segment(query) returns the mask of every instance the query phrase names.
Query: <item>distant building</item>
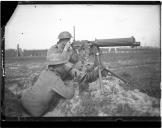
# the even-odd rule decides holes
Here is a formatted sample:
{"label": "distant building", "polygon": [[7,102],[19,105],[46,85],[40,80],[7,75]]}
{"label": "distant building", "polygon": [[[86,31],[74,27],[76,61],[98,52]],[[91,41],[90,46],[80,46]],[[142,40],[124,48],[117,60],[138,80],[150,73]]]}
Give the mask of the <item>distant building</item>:
{"label": "distant building", "polygon": [[17,50],[15,49],[8,49],[6,50],[5,51],[5,57],[16,57],[17,55]]}
{"label": "distant building", "polygon": [[47,50],[46,49],[44,50],[24,50],[23,53],[24,56],[47,56]]}

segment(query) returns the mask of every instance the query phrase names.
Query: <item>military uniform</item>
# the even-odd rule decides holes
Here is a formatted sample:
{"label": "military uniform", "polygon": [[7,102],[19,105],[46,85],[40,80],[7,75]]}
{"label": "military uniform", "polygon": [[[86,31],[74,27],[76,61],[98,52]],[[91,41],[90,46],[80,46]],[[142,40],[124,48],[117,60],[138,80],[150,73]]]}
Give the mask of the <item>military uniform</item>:
{"label": "military uniform", "polygon": [[[72,70],[66,65],[69,65],[68,59],[65,57],[64,62],[65,60],[65,64],[57,65],[53,66],[55,67],[49,66],[48,67],[48,68],[41,72],[41,73],[38,79],[34,85],[34,86],[31,87],[23,92],[21,99],[23,105],[32,116],[41,116],[47,110],[51,100],[53,98],[53,92],[55,92],[62,96],[63,97],[69,99],[73,97],[74,93],[74,89],[73,85],[69,84],[68,80],[72,80],[72,76],[73,75],[69,74],[69,70]],[[47,59],[51,59],[49,58],[53,55],[52,54],[60,53],[59,48],[58,50],[57,45],[55,45],[50,48],[47,54]],[[50,65],[50,60],[48,64]],[[74,62],[74,60],[70,59]],[[62,82],[65,81],[67,82]]]}
{"label": "military uniform", "polygon": [[[34,85],[26,90],[22,93],[21,102],[23,106],[31,116],[41,116],[47,112],[52,99],[54,99],[56,95],[56,93],[59,94],[62,98],[71,99],[74,95],[74,87],[72,83],[70,81],[75,77],[81,77],[85,74],[84,73],[76,74],[74,67],[73,67],[76,62],[77,64],[78,59],[77,55],[75,52],[71,52],[72,50],[67,51],[63,54],[63,49],[61,45],[57,44],[53,46],[48,50],[47,54],[48,68],[41,72],[41,73],[38,79]],[[98,77],[98,72],[99,71],[95,70],[86,74],[85,81],[87,82],[91,82],[95,81]],[[53,61],[50,60],[55,60],[53,64]]]}

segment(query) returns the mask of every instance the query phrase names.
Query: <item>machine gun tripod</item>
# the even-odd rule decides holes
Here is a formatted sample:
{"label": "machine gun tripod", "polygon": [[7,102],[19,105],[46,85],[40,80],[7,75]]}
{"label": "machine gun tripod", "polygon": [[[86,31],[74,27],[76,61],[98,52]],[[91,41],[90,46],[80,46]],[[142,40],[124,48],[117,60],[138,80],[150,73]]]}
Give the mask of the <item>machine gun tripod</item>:
{"label": "machine gun tripod", "polygon": [[[88,44],[90,47],[90,55],[91,53],[94,57],[95,55],[95,61],[98,61],[95,63],[94,61],[94,66],[98,67],[98,71],[99,79],[101,94],[103,94],[104,89],[103,88],[102,77],[101,68],[105,70],[103,71],[106,71],[108,76],[108,72],[109,73],[114,76],[121,80],[122,81],[127,85],[129,85],[129,82],[128,82],[123,78],[111,71],[105,67],[104,66],[101,60],[101,52],[100,47],[108,47],[119,46],[117,47],[122,46],[131,46],[132,48],[135,47],[140,46],[140,42],[136,42],[134,37],[129,37],[131,38],[125,38],[109,39],[101,39],[97,40],[97,39],[94,41],[86,41],[88,40],[81,41],[77,41],[73,42],[73,46],[75,47],[79,47],[81,46],[77,44]],[[86,73],[85,76],[83,76],[79,83],[82,83],[84,80],[86,76]]]}
{"label": "machine gun tripod", "polygon": [[108,75],[109,72],[112,76],[114,76],[122,81],[127,85],[129,85],[129,82],[127,81],[123,78],[113,72],[104,66],[101,60],[101,51],[99,47],[95,46],[93,47],[97,47],[96,48],[97,51],[95,51],[95,55],[96,59],[94,60],[98,60],[97,61],[96,65],[97,64],[96,66],[98,67],[99,80],[100,86],[100,93],[103,94],[104,92],[104,91],[103,83],[102,78],[103,80],[101,70],[104,69],[104,71],[108,72],[106,74]]}

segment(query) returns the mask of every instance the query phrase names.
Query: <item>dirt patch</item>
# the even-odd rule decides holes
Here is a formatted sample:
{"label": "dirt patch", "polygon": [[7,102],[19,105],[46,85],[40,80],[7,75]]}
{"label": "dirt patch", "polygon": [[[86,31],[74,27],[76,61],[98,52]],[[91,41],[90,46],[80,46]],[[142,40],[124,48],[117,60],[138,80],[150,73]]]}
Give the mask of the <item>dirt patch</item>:
{"label": "dirt patch", "polygon": [[76,89],[75,96],[70,100],[65,100],[60,103],[57,107],[53,109],[53,111],[46,114],[45,116],[57,116],[56,111],[61,113],[61,115],[66,116],[160,116],[160,103],[159,99],[154,98],[147,95],[147,94],[143,93],[136,89],[137,90],[129,90],[127,91],[118,84],[121,82],[116,79],[112,80],[113,81],[108,81],[104,78],[104,94],[100,94],[100,88],[99,83],[98,81],[91,83],[89,89],[85,92],[80,95],[77,88]]}

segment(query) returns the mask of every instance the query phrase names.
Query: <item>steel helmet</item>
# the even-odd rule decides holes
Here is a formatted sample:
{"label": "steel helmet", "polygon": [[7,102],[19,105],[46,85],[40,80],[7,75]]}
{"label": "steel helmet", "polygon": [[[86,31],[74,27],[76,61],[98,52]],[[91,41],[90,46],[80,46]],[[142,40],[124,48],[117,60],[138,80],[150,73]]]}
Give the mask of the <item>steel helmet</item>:
{"label": "steel helmet", "polygon": [[67,63],[69,60],[69,55],[67,54],[64,55],[56,53],[54,54],[50,54],[52,55],[47,56],[48,65],[55,65]]}
{"label": "steel helmet", "polygon": [[65,32],[61,32],[58,36],[58,39],[65,39],[73,37],[71,35],[68,31],[63,31]]}

